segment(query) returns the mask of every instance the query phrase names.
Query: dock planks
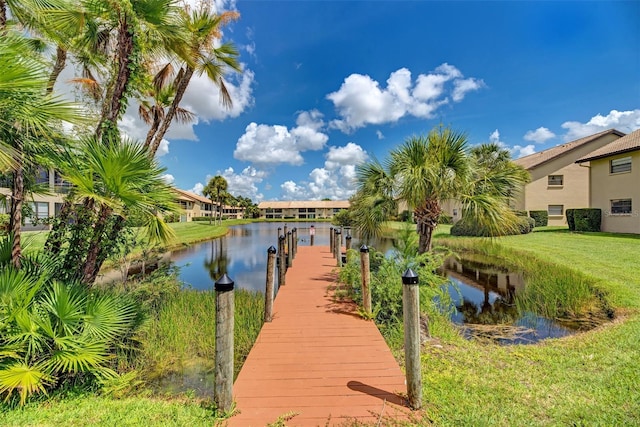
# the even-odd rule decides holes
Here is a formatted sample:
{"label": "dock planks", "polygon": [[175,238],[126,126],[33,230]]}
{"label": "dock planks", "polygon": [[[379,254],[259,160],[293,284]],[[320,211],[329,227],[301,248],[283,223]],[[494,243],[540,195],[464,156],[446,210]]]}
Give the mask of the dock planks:
{"label": "dock planks", "polygon": [[264,325],[234,384],[234,399],[239,413],[228,420],[228,427],[263,427],[276,421],[286,414],[297,414],[286,422],[286,426],[336,426],[354,420],[377,423],[381,419],[407,419],[409,410],[403,397],[406,393],[405,377],[380,333],[373,322],[364,320],[358,315],[354,303],[334,301],[332,290],[335,286],[335,260],[326,246],[300,246],[286,278],[286,285],[281,287],[275,301],[273,321]]}

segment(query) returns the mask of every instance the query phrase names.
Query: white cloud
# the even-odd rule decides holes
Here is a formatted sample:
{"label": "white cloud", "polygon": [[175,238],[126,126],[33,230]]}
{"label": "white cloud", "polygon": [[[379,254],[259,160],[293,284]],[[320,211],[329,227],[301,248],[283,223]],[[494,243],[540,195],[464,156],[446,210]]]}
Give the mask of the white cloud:
{"label": "white cloud", "polygon": [[369,75],[352,74],[346,78],[338,91],[328,94],[326,98],[332,101],[341,118],[331,122],[331,126],[346,132],[371,124],[380,124],[394,122],[407,115],[429,119],[439,107],[449,102],[448,93],[454,102],[460,102],[468,92],[480,89],[486,85],[482,80],[471,78],[464,79],[462,73],[454,66],[445,63],[436,68],[431,74],[419,74],[414,84],[409,70],[404,68],[394,71],[387,80],[387,87],[382,89],[380,83],[374,80]]}
{"label": "white cloud", "polygon": [[320,200],[324,198],[329,198],[335,200],[341,200],[348,199],[356,190],[356,166],[368,160],[368,154],[357,144],[351,142],[343,147],[331,147],[325,156],[325,162],[324,167],[314,169],[310,172],[308,180],[298,183],[288,181],[281,185],[283,200]]}
{"label": "white cloud", "polygon": [[556,135],[546,127],[540,127],[533,131],[531,130],[527,131],[524,137],[525,140],[534,142],[540,144],[545,142],[550,139],[554,138]]}
{"label": "white cloud", "polygon": [[384,134],[379,130],[377,130],[376,133],[376,135],[379,140],[384,139]]}
{"label": "white cloud", "polygon": [[294,165],[300,165],[305,162],[300,152],[311,150],[315,151],[324,148],[329,136],[320,131],[324,125],[321,113],[316,110],[300,112],[296,121],[297,126],[290,130],[285,126],[279,125],[270,125],[251,123],[247,126],[243,135],[238,139],[234,153],[234,158],[245,161],[249,161],[260,165],[288,163]]}
{"label": "white cloud", "polygon": [[158,147],[158,149],[156,153],[156,157],[161,157],[169,153],[169,148],[170,142],[166,139],[162,139]]}
{"label": "white cloud", "polygon": [[611,110],[608,115],[604,116],[598,114],[585,123],[574,121],[570,121],[564,122],[561,126],[568,131],[563,138],[568,141],[577,139],[612,128],[616,129],[623,132],[628,133],[632,132],[640,127],[640,108],[635,110],[623,111]]}
{"label": "white cloud", "polygon": [[489,135],[489,141],[496,144],[500,147],[508,150],[511,154],[512,158],[516,159],[525,156],[535,153],[535,146],[531,144],[525,146],[515,145],[512,147],[508,146],[505,142],[501,141],[500,136],[499,130],[497,129]]}
{"label": "white cloud", "polygon": [[267,172],[258,170],[251,166],[248,166],[239,173],[235,173],[234,169],[230,167],[224,170],[220,175],[226,179],[228,184],[228,191],[235,196],[241,196],[250,198],[255,202],[260,201],[264,198],[263,194],[259,192],[257,184],[261,183],[267,176]]}
{"label": "white cloud", "polygon": [[205,185],[199,182],[194,185],[194,186],[190,191],[196,194],[201,195],[202,195],[202,192],[205,186]]}
{"label": "white cloud", "polygon": [[161,177],[167,185],[168,184],[173,184],[175,181],[175,177],[171,174],[165,174],[161,176]]}

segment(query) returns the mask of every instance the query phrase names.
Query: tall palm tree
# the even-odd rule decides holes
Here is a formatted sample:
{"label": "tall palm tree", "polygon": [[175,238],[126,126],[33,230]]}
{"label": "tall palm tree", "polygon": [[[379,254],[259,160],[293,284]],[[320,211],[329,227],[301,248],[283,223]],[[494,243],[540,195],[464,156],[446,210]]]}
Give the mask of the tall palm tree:
{"label": "tall palm tree", "polygon": [[[433,232],[437,226],[444,201],[452,199],[460,201],[464,216],[482,225],[495,234],[505,227],[515,226],[517,219],[508,206],[510,191],[527,181],[527,175],[520,169],[507,163],[489,163],[484,156],[469,154],[466,135],[442,126],[432,130],[427,136],[412,136],[390,153],[390,159],[384,164],[368,163],[358,168],[358,192],[355,199],[369,201],[362,206],[376,207],[393,200],[406,202],[413,211],[419,237],[418,252],[423,253],[431,250]],[[360,211],[356,216],[358,227],[365,225],[374,231],[378,229],[380,222],[388,218],[389,210],[375,215],[372,209],[369,213]]]}
{"label": "tall palm tree", "polygon": [[228,184],[225,178],[219,175],[217,175],[209,180],[208,184],[203,190],[203,194],[211,199],[215,200],[218,208],[218,222],[221,223],[222,219],[223,203],[225,199],[225,194],[228,187]]}
{"label": "tall palm tree", "polygon": [[241,67],[237,60],[238,52],[232,44],[226,43],[216,48],[215,44],[221,37],[221,27],[240,16],[237,12],[225,12],[221,14],[214,14],[209,6],[202,5],[191,13],[184,12],[182,16],[182,25],[187,31],[189,35],[189,40],[186,45],[188,52],[180,57],[183,63],[174,80],[175,94],[171,105],[164,116],[161,124],[151,139],[147,138],[146,143],[149,147],[149,156],[154,156],[172,121],[179,113],[179,105],[194,73],[207,75],[209,79],[217,85],[220,91],[222,104],[226,107],[232,106],[232,101],[224,80],[224,75],[228,69],[240,71]]}

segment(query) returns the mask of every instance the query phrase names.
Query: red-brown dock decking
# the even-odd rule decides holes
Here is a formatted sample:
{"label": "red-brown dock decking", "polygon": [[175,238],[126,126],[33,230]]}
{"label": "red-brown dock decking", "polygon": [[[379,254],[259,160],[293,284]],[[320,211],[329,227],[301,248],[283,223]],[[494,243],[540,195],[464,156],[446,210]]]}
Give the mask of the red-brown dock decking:
{"label": "red-brown dock decking", "polygon": [[371,422],[393,418],[407,419],[408,409],[405,405],[406,388],[404,375],[374,323],[363,319],[358,315],[354,304],[334,300],[332,289],[335,285],[335,260],[326,246],[300,246],[286,277],[286,285],[281,287],[274,304],[273,321],[264,325],[234,384],[233,394],[239,413],[228,420],[228,426],[263,427],[286,414],[298,414],[285,423],[289,426],[312,426],[339,425],[351,420]]}

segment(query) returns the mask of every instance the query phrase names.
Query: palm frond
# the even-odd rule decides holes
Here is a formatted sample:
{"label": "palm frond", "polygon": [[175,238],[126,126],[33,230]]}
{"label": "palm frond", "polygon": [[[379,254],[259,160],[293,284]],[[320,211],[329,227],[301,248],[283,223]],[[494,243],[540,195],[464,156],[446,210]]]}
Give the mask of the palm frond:
{"label": "palm frond", "polygon": [[8,400],[16,390],[20,396],[20,402],[23,406],[28,397],[36,393],[42,393],[47,394],[46,387],[54,382],[53,378],[45,365],[39,364],[29,365],[23,362],[16,362],[0,369],[0,394],[7,393],[5,400]]}

